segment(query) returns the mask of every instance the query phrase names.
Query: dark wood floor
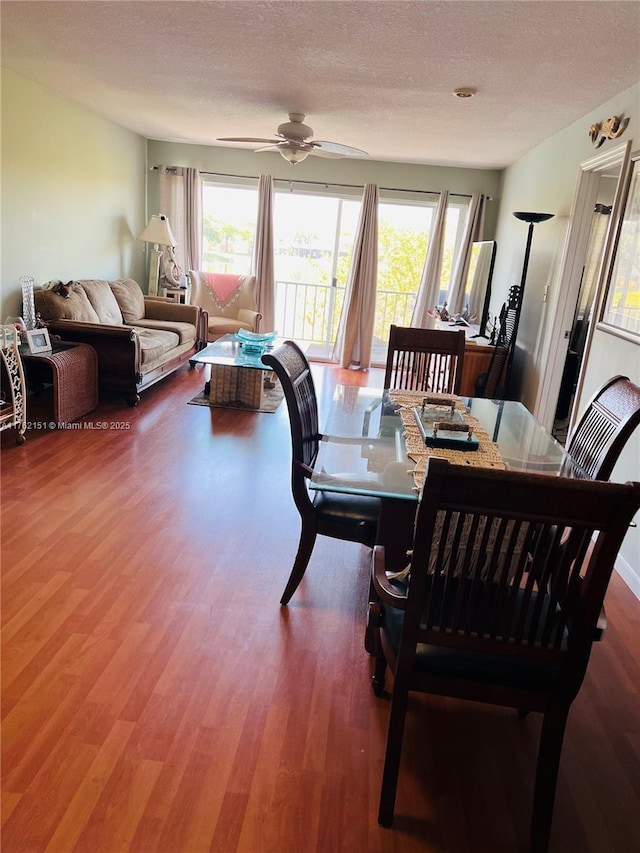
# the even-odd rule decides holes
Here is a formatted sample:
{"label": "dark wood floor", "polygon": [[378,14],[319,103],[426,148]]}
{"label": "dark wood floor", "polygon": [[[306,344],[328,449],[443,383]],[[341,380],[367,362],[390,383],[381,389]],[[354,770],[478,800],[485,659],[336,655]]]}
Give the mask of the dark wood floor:
{"label": "dark wood floor", "polygon": [[[146,393],[136,410],[110,401],[86,418],[96,429],[30,431],[24,447],[2,433],[3,853],[90,851],[300,853],[323,851],[490,853],[526,850],[539,719],[487,706],[418,697],[410,705],[394,830],[380,829],[375,821],[389,704],[370,689],[372,663],[362,648],[369,552],[354,544],[319,540],[306,577],[287,609],[278,604],[295,552],[299,527],[289,488],[289,434],[284,403],[274,415],[187,406],[202,384],[202,371],[185,368]],[[609,627],[604,641],[595,648],[584,687],[571,712],[561,766],[552,841],[555,853],[629,853],[640,848],[640,604],[616,575],[607,596]],[[324,410],[339,371],[317,366],[316,375]],[[372,372],[364,381],[379,382],[380,372]]]}

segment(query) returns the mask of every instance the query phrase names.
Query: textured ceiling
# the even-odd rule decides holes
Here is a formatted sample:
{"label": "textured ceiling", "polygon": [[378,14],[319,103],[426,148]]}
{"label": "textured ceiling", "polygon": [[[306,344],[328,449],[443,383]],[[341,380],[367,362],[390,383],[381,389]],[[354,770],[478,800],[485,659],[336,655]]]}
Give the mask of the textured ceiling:
{"label": "textured ceiling", "polygon": [[[372,159],[492,168],[504,168],[535,145],[640,80],[640,2],[586,2],[567,0],[502,2],[359,0],[260,2],[241,0],[167,2],[163,0],[58,2],[17,2],[5,0],[0,4],[2,65],[98,112],[145,137],[211,145],[221,136],[271,136],[290,110],[305,113],[316,137],[366,149]],[[452,95],[454,87],[473,86],[479,91],[474,99],[460,100]]]}

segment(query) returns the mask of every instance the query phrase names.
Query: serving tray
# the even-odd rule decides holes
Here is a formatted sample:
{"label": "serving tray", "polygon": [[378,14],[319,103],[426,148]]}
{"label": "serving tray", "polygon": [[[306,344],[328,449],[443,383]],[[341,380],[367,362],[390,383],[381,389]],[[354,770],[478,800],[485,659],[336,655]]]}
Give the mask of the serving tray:
{"label": "serving tray", "polygon": [[426,397],[422,407],[414,407],[413,412],[425,445],[431,447],[464,451],[476,451],[479,447],[480,441],[473,433],[473,427],[465,421],[463,416],[459,411],[455,411],[453,402],[444,401],[436,403],[429,403]]}

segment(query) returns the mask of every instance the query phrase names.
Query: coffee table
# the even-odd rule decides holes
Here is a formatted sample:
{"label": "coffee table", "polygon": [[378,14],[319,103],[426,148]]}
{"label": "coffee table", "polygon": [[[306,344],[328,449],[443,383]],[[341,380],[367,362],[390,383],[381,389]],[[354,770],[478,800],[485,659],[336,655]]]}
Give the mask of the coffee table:
{"label": "coffee table", "polygon": [[[262,353],[246,353],[241,342],[234,334],[227,334],[213,342],[190,358],[189,363],[193,366],[197,364],[209,365],[211,370],[210,377],[205,386],[205,392],[212,403],[258,410],[264,405],[264,389],[274,387],[274,379],[269,376],[273,371],[261,362]],[[275,339],[263,352],[268,351],[281,343],[283,339]]]}

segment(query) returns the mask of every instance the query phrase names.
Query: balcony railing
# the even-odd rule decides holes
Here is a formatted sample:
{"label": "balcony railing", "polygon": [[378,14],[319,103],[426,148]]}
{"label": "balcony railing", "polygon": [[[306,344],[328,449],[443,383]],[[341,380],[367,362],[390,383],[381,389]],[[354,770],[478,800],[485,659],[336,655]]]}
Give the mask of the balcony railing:
{"label": "balcony railing", "polygon": [[[278,280],[276,284],[275,303],[276,329],[281,336],[321,344],[334,344],[344,300],[345,288],[337,285],[324,285]],[[387,343],[390,324],[409,325],[416,297],[416,293],[405,293],[383,290],[377,290],[376,311],[374,330],[374,339]]]}

